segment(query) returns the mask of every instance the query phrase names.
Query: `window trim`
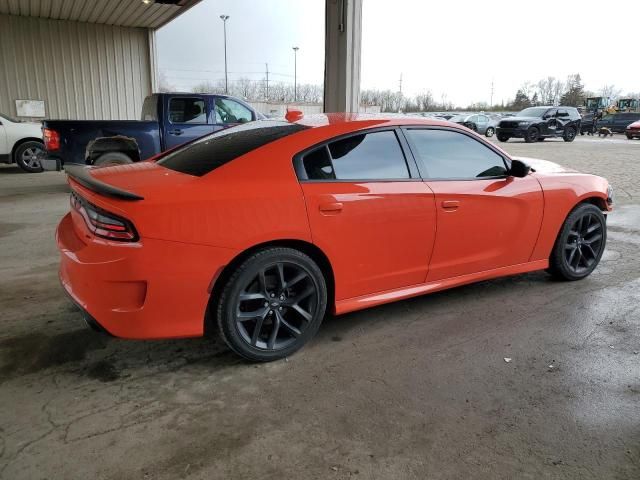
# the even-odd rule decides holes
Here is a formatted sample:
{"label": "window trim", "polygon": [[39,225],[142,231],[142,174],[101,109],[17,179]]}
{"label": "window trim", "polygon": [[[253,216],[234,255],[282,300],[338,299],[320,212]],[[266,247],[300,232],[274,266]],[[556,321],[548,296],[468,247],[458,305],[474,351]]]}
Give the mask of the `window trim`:
{"label": "window trim", "polygon": [[[335,136],[317,143],[297,153],[293,157],[293,163],[295,172],[298,179],[299,183],[380,183],[422,181],[417,165],[406,140],[399,126],[384,126],[382,127],[367,128]],[[386,178],[380,179],[369,178],[355,179],[309,179],[305,170],[303,160],[305,155],[322,147],[326,148],[330,159],[333,163],[328,144],[355,136],[365,134],[376,133],[385,131],[392,131],[395,135],[404,159],[409,177],[393,179]]]}
{"label": "window trim", "polygon": [[[418,162],[417,148],[405,131],[412,130],[440,130],[449,131],[467,136],[495,153],[501,158],[508,172],[511,167],[511,159],[495,147],[490,143],[476,137],[472,134],[456,128],[441,126],[432,126],[408,125],[401,128],[402,132],[405,136],[410,149],[416,163],[420,170],[422,162]],[[476,177],[453,177],[449,178],[437,177],[429,177],[426,172],[420,171],[421,179],[426,182],[437,181],[476,181],[500,179],[505,179],[511,175],[507,174],[498,176]]]}
{"label": "window trim", "polygon": [[[189,96],[169,96],[167,103],[167,120],[169,124],[174,125],[180,125],[201,126],[214,125],[209,123],[210,115],[210,108],[206,96],[191,95]],[[203,101],[205,106],[205,114],[206,122],[204,123],[174,122],[171,121],[171,101],[174,99],[187,99],[189,98],[195,98]]]}

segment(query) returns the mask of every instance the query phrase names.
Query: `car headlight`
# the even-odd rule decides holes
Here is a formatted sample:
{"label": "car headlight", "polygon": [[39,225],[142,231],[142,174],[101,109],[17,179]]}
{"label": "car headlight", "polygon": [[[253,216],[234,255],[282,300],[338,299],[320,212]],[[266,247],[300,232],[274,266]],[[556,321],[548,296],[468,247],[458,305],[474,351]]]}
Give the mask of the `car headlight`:
{"label": "car headlight", "polygon": [[520,121],[522,122],[518,122],[518,126],[525,127],[525,126],[529,126],[531,123],[532,122],[524,121]]}
{"label": "car headlight", "polygon": [[610,184],[607,188],[607,204],[611,206],[614,202],[614,194],[613,189],[611,185]]}

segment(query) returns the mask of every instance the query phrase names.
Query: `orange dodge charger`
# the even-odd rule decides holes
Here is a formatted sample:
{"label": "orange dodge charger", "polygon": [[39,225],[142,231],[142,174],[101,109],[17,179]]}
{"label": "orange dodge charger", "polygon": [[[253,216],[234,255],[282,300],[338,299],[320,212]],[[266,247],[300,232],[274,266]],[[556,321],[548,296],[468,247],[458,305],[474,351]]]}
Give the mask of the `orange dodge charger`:
{"label": "orange dodge charger", "polygon": [[288,121],[257,121],[214,133],[138,164],[97,168],[67,165],[72,207],[57,229],[57,242],[61,255],[60,278],[67,293],[83,311],[89,324],[118,337],[141,339],[200,336],[215,327],[232,350],[252,361],[269,361],[290,355],[315,335],[327,310],[339,314],[490,278],[544,269],[564,280],[579,280],[589,275],[598,265],[606,244],[606,214],[612,210],[612,191],[606,179],[566,169],[548,161],[516,158],[462,126],[433,120],[350,114],[332,114],[304,117],[299,113]]}

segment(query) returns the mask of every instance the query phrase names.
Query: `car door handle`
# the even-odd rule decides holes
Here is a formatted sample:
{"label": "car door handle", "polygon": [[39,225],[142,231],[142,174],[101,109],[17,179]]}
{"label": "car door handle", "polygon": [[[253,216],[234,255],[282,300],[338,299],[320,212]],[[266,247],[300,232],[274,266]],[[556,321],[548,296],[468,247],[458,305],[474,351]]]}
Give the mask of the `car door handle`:
{"label": "car door handle", "polygon": [[168,133],[179,136],[180,135],[183,133],[183,130],[179,129],[173,129],[175,130],[170,130]]}
{"label": "car door handle", "polygon": [[325,203],[320,203],[319,208],[320,212],[336,214],[342,211],[343,205],[341,202],[329,202]]}
{"label": "car door handle", "polygon": [[458,209],[460,205],[459,201],[451,200],[446,200],[441,202],[441,207],[445,210],[450,211],[454,211]]}

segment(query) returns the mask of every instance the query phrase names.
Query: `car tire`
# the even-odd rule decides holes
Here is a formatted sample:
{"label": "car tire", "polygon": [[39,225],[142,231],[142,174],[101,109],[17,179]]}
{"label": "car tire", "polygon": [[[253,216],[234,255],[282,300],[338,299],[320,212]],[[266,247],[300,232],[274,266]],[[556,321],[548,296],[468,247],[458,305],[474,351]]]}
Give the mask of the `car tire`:
{"label": "car tire", "polygon": [[566,142],[572,142],[575,140],[576,136],[576,128],[574,127],[568,127],[565,131],[563,136],[563,140]]}
{"label": "car tire", "polygon": [[121,152],[108,152],[103,154],[94,161],[94,166],[106,166],[123,165],[133,163],[132,159],[127,155]]}
{"label": "car tire", "polygon": [[281,359],[290,355],[306,344],[316,333],[323,319],[327,304],[327,290],[325,278],[317,264],[306,254],[291,248],[275,247],[258,251],[243,261],[227,280],[218,299],[216,315],[219,333],[231,350],[250,361],[265,362]]}
{"label": "car tire", "polygon": [[492,137],[495,133],[495,129],[492,127],[488,127],[485,132],[485,136],[489,138]]}
{"label": "car tire", "polygon": [[534,143],[538,141],[539,137],[539,131],[537,127],[532,127],[527,130],[527,131],[525,135],[525,142],[528,143]]}
{"label": "car tire", "polygon": [[538,142],[542,142],[545,141],[546,138],[544,137],[540,137],[539,139],[538,137]]}
{"label": "car tire", "polygon": [[497,136],[498,140],[501,142],[507,142],[510,138],[511,137],[505,134],[499,133]]}
{"label": "car tire", "polygon": [[36,141],[28,141],[19,145],[14,154],[14,159],[16,163],[23,171],[31,173],[38,173],[43,171],[43,168],[39,159],[45,155],[45,149],[43,143]]}
{"label": "car tire", "polygon": [[626,134],[627,139],[632,140],[633,138],[633,136],[629,134]]}
{"label": "car tire", "polygon": [[597,206],[587,203],[582,203],[572,210],[566,219],[557,238],[550,257],[549,272],[555,277],[562,280],[573,281],[582,279],[591,274],[598,264],[605,249],[607,236],[605,216]]}

